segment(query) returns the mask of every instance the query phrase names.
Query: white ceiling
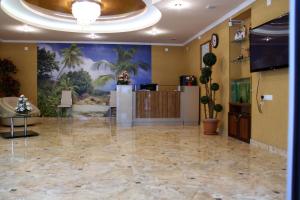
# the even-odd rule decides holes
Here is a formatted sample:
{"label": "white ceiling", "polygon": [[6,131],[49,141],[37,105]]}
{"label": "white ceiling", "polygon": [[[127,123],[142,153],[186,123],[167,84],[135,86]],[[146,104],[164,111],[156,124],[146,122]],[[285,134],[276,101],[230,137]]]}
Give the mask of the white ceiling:
{"label": "white ceiling", "polygon": [[[107,42],[126,43],[172,44],[178,45],[182,45],[196,37],[209,28],[223,21],[239,10],[245,7],[255,0],[183,0],[188,6],[186,8],[179,10],[170,9],[169,5],[175,0],[163,0],[155,5],[162,13],[162,18],[159,23],[154,26],[158,31],[162,32],[154,36],[147,33],[151,28],[133,32],[112,34],[99,34],[99,38],[94,40],[87,38],[87,34],[77,33],[72,33],[53,31],[37,28],[35,28],[33,32],[27,33],[23,32],[17,29],[24,24],[15,20],[8,16],[0,9],[0,39],[4,41],[10,41],[14,40],[25,41],[52,41],[57,42],[61,41],[94,42],[98,42],[103,43]],[[215,9],[207,9],[207,5],[215,6]]]}

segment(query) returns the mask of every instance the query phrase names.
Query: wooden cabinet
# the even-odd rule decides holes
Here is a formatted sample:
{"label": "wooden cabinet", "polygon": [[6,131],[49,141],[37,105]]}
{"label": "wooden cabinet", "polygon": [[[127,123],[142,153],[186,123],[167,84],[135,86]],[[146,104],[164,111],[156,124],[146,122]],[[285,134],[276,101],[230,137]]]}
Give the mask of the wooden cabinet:
{"label": "wooden cabinet", "polygon": [[230,111],[228,114],[228,135],[237,139],[241,140],[245,142],[250,143],[251,135],[251,105],[249,104],[230,104]]}
{"label": "wooden cabinet", "polygon": [[180,118],[180,92],[178,91],[140,91],[136,92],[136,118]]}
{"label": "wooden cabinet", "polygon": [[236,137],[238,137],[238,118],[235,113],[229,113],[228,118],[229,125],[228,126],[228,130],[229,128],[228,132],[229,136]]}

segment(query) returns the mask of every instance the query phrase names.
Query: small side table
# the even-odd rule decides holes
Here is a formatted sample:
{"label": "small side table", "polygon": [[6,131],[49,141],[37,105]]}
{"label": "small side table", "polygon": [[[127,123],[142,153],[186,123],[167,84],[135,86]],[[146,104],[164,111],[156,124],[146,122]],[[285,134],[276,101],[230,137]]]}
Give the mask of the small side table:
{"label": "small side table", "polygon": [[[33,131],[28,131],[27,126],[27,118],[32,117],[28,114],[16,114],[15,116],[3,117],[2,115],[2,118],[9,118],[10,120],[11,125],[10,128],[10,132],[6,132],[0,133],[2,137],[6,139],[10,139],[24,137],[29,137],[38,136],[39,134]],[[24,120],[24,131],[15,131],[14,120],[16,118],[23,118]]]}

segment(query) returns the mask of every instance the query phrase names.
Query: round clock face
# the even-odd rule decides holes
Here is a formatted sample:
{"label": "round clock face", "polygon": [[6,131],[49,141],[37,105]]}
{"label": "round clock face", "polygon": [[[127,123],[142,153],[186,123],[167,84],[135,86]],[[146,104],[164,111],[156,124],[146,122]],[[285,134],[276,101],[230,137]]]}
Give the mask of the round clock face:
{"label": "round clock face", "polygon": [[213,34],[211,39],[211,43],[213,48],[217,48],[219,41],[218,35],[217,34]]}

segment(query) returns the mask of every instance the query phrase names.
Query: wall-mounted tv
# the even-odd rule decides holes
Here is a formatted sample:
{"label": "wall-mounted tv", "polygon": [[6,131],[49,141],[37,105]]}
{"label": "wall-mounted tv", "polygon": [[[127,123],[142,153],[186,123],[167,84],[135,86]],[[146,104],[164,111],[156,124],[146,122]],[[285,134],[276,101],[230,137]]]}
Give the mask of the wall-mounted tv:
{"label": "wall-mounted tv", "polygon": [[268,22],[262,25],[257,27],[250,30],[250,64],[251,72],[255,72],[275,69],[289,67],[289,15],[286,15]]}

